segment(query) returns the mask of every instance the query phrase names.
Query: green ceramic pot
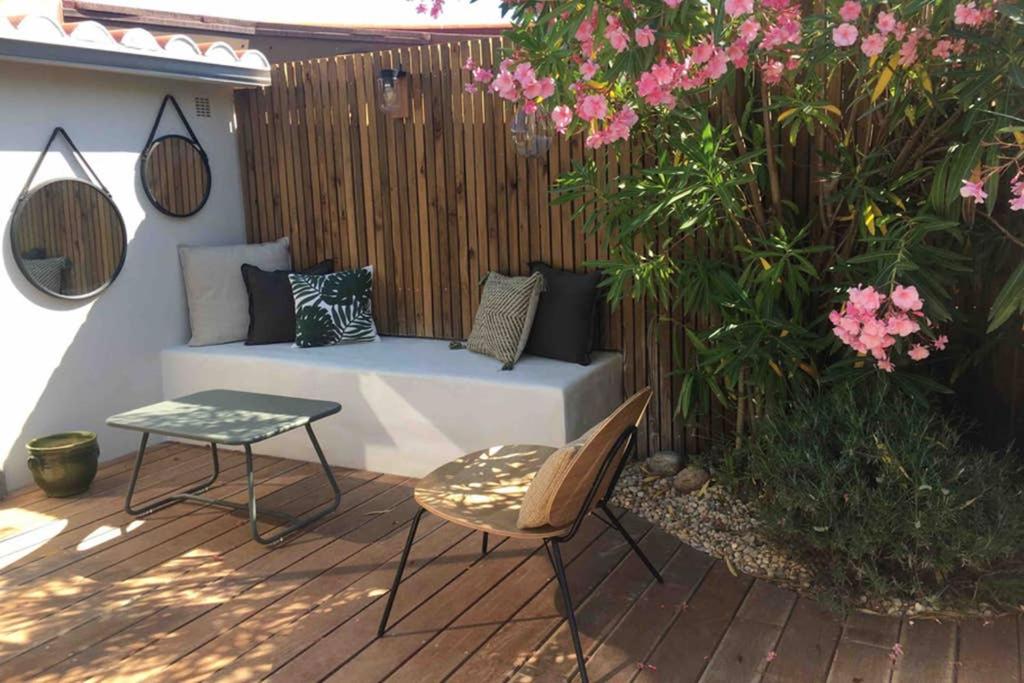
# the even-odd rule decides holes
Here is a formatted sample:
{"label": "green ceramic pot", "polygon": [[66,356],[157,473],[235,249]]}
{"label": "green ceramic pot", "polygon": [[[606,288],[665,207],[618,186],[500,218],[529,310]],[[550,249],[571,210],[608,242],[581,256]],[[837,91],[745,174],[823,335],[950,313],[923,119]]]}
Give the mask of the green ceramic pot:
{"label": "green ceramic pot", "polygon": [[66,497],[81,494],[88,490],[96,474],[99,455],[99,449],[95,433],[84,431],[55,434],[34,439],[27,444],[28,455],[28,466],[37,485],[50,497]]}

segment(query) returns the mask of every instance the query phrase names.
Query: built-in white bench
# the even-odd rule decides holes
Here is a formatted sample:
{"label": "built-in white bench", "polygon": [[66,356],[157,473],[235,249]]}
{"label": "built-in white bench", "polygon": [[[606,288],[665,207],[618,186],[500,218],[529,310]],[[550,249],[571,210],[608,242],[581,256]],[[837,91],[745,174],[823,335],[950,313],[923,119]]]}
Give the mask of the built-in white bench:
{"label": "built-in white bench", "polygon": [[[410,476],[423,476],[442,464],[474,450],[505,443],[565,444],[611,413],[622,399],[622,359],[619,353],[599,352],[588,367],[525,355],[512,371],[501,371],[499,361],[464,350],[451,350],[446,341],[385,337],[380,342],[302,349],[286,344],[247,346],[240,343],[205,347],[173,347],[162,352],[163,391],[167,399],[207,389],[222,388],[337,401],[343,405],[341,413],[316,423],[316,432],[332,465]],[[303,433],[294,432],[254,445],[256,453],[316,460]]]}

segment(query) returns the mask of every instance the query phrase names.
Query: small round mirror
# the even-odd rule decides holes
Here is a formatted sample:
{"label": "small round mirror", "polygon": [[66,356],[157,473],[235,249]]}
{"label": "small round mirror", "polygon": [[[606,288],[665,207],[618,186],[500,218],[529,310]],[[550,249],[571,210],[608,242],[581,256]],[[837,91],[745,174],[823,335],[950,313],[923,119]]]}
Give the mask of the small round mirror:
{"label": "small round mirror", "polygon": [[79,299],[91,297],[106,288],[116,277],[124,262],[126,246],[125,226],[119,211],[105,192],[94,185],[79,179],[61,179],[47,182],[37,187],[18,202],[11,225],[11,243],[16,262],[25,277],[38,289],[60,298]]}
{"label": "small round mirror", "polygon": [[212,181],[209,163],[205,152],[190,139],[179,135],[169,135],[154,140],[144,152],[141,160],[142,184],[148,198],[159,211],[174,217],[189,217],[200,211],[209,198]]}

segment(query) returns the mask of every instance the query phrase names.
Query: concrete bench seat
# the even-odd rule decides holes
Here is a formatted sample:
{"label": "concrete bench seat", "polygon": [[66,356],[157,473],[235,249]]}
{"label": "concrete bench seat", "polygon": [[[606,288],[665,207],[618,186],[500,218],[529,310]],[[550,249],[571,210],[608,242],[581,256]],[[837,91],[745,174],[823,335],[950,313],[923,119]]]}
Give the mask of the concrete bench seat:
{"label": "concrete bench seat", "polygon": [[[175,347],[162,351],[163,393],[168,398],[219,388],[336,401],[343,405],[341,413],[317,423],[316,430],[330,464],[380,472],[419,477],[468,452],[504,443],[565,444],[611,413],[622,398],[622,361],[620,353],[597,352],[590,367],[525,355],[512,371],[501,371],[499,361],[464,350],[451,350],[446,341],[385,336],[380,342],[302,349],[286,344],[249,346],[239,343],[205,347]],[[313,455],[302,435],[288,434],[254,445],[255,453],[313,460]]]}

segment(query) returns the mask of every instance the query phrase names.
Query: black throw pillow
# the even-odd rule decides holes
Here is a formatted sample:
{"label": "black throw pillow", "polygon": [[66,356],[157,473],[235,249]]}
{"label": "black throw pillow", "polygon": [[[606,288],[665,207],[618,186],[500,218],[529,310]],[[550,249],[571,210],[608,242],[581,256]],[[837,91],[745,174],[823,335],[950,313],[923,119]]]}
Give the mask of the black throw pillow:
{"label": "black throw pillow", "polygon": [[[288,277],[293,271],[281,270],[267,271],[245,263],[240,269],[248,293],[249,303],[249,326],[245,344],[252,345],[279,343],[294,341],[296,324],[295,315],[295,305],[290,282]],[[333,269],[333,262],[328,260],[301,271],[294,271],[307,275],[323,275],[331,273]]]}
{"label": "black throw pillow", "polygon": [[539,273],[545,278],[546,288],[541,294],[525,352],[529,354],[586,365],[590,364],[597,325],[600,273],[576,273],[555,269],[544,263],[534,262],[529,264],[532,272]]}

